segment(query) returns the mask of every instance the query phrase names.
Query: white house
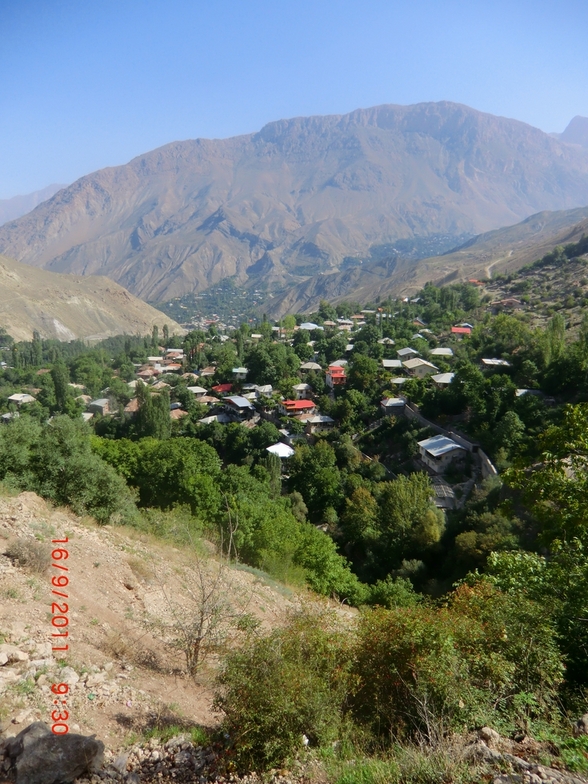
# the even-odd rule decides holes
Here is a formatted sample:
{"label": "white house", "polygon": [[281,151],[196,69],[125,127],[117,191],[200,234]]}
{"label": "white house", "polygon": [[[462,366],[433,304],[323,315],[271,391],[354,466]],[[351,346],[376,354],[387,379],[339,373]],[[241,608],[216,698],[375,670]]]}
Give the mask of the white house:
{"label": "white house", "polygon": [[383,412],[387,416],[404,414],[405,402],[404,398],[394,397],[392,398],[386,398],[380,401],[380,406]]}
{"label": "white house", "polygon": [[310,385],[306,383],[300,383],[293,386],[294,391],[296,400],[307,399],[311,398],[312,389]]}
{"label": "white house", "polygon": [[452,383],[455,373],[451,372],[446,373],[442,373],[436,374],[431,376],[431,379],[438,388],[444,388]]}
{"label": "white house", "polygon": [[466,449],[447,436],[439,435],[418,442],[421,460],[432,470],[436,473],[442,473],[455,461],[462,459],[465,455]]}
{"label": "white house", "polygon": [[454,356],[452,349],[447,347],[438,347],[431,350],[430,355],[436,357],[441,357],[450,358]]}
{"label": "white house", "polygon": [[241,381],[246,379],[248,373],[248,369],[243,367],[232,368],[233,377],[235,381]]}
{"label": "white house", "polygon": [[404,361],[403,365],[407,372],[412,376],[421,379],[434,373],[439,370],[434,364],[420,358],[415,357],[415,358]]}
{"label": "white house", "polygon": [[36,398],[31,395],[26,393],[17,393],[8,397],[8,401],[14,403],[18,406],[30,403],[35,402]]}
{"label": "white house", "polygon": [[396,369],[402,369],[402,361],[399,359],[382,359],[381,361],[383,368],[387,370]]}
{"label": "white house", "polygon": [[410,359],[408,358],[419,356],[419,352],[411,347],[406,347],[397,351],[398,356],[401,360]]}

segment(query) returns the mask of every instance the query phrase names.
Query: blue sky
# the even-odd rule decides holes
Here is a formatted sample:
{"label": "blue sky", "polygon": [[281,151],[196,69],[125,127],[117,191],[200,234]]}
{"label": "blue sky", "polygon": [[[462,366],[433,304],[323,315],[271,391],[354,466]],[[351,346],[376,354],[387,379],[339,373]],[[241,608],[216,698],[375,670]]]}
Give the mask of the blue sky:
{"label": "blue sky", "polygon": [[0,0],[0,199],[32,191],[54,182],[68,183],[98,168],[127,162],[136,155],[175,140],[201,136],[219,138],[257,130],[268,121],[300,115],[341,113],[378,104],[452,100],[492,113],[517,118],[548,131],[561,131],[575,114],[588,115],[588,2],[577,0],[251,0]]}

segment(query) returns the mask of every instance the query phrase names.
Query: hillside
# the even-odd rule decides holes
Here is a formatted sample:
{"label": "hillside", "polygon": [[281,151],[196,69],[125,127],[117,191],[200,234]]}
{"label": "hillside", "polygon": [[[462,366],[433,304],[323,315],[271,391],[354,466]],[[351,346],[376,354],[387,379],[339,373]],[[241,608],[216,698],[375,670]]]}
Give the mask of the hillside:
{"label": "hillside", "polygon": [[173,143],[145,154],[122,166],[105,169],[80,179],[25,216],[0,228],[0,251],[23,262],[59,272],[106,275],[146,300],[158,302],[204,289],[231,275],[241,283],[276,287],[303,281],[315,274],[338,271],[345,262],[381,257],[380,248],[401,239],[445,236],[443,251],[452,245],[446,238],[470,235],[514,223],[542,210],[570,209],[588,204],[588,152],[518,121],[485,114],[462,105],[444,102],[403,106],[387,105],[334,116],[299,118],[269,123],[257,133],[224,140],[200,139]]}
{"label": "hillside", "polygon": [[12,220],[14,220],[29,212],[41,203],[51,197],[65,186],[60,184],[52,184],[40,190],[24,195],[20,195],[7,199],[0,199],[0,225]]}
{"label": "hillside", "polygon": [[518,224],[478,235],[450,253],[420,260],[416,263],[398,254],[387,259],[366,264],[341,273],[315,276],[291,288],[284,294],[275,298],[266,308],[272,316],[278,317],[290,312],[310,312],[317,309],[321,299],[339,302],[348,299],[364,303],[387,297],[414,294],[428,281],[438,283],[471,279],[486,279],[498,273],[510,273],[542,257],[557,245],[577,241],[588,232],[588,207],[574,210],[538,213]]}
{"label": "hillside", "polygon": [[56,682],[57,673],[72,683],[71,671],[64,672],[59,655],[51,655],[47,611],[52,605],[48,575],[12,562],[5,553],[13,540],[49,543],[51,536],[68,537],[70,650],[65,657],[77,684],[70,697],[71,729],[75,732],[96,732],[102,740],[115,748],[151,727],[171,725],[190,728],[213,725],[217,720],[211,709],[210,671],[205,668],[196,682],[186,676],[183,654],[171,646],[171,624],[164,621],[174,612],[190,613],[201,577],[210,591],[220,577],[219,590],[230,594],[233,607],[243,607],[267,629],[279,624],[286,611],[299,603],[298,597],[285,589],[279,592],[248,572],[228,569],[219,573],[219,564],[209,557],[198,562],[193,553],[124,528],[101,528],[62,509],[54,509],[33,493],[23,493],[15,497],[0,496],[0,635],[30,654],[18,669],[18,677],[35,679],[33,690],[17,689],[14,667],[0,668],[1,722],[23,725],[35,720],[49,721],[50,697],[48,683]]}
{"label": "hillside", "polygon": [[16,340],[30,340],[34,331],[38,331],[42,337],[69,341],[76,338],[95,340],[118,334],[149,334],[155,324],[160,328],[167,322],[171,332],[182,333],[181,327],[158,311],[135,297],[120,286],[105,277],[65,275],[32,268],[0,255],[0,326]]}

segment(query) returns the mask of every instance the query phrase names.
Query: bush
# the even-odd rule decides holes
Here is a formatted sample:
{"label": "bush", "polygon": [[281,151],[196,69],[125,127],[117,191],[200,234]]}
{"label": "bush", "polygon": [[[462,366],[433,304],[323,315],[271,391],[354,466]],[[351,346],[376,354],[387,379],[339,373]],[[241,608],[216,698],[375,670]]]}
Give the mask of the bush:
{"label": "bush", "polygon": [[51,562],[51,548],[47,545],[32,539],[17,538],[9,542],[5,554],[13,561],[28,571],[38,574],[44,574],[48,568]]}
{"label": "bush", "polygon": [[249,769],[270,767],[281,763],[303,747],[303,734],[312,746],[322,746],[337,739],[343,724],[343,709],[349,686],[349,648],[342,633],[335,628],[332,616],[316,610],[293,614],[286,627],[254,640],[227,656],[217,681],[217,689],[214,705],[217,711],[224,713],[222,728],[228,733],[239,765]]}

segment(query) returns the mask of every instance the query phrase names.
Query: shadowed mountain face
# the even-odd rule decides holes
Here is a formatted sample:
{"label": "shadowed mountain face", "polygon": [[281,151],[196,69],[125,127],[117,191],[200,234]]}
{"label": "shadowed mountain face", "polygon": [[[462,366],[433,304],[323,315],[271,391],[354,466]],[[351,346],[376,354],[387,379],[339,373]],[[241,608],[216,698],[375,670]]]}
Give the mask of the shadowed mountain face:
{"label": "shadowed mountain face", "polygon": [[538,213],[518,224],[478,235],[461,246],[444,255],[421,259],[416,263],[399,255],[366,264],[356,269],[325,275],[318,275],[291,287],[281,295],[274,298],[266,309],[271,316],[277,318],[291,312],[312,312],[317,310],[322,298],[335,303],[345,300],[354,300],[364,303],[391,297],[412,295],[422,288],[427,281],[440,284],[470,279],[486,279],[494,274],[513,271],[542,257],[557,245],[577,242],[588,233],[588,207],[566,211]]}
{"label": "shadowed mountain face", "polygon": [[29,264],[56,271],[106,275],[146,300],[159,301],[202,289],[235,274],[241,284],[280,286],[304,281],[314,275],[339,271],[348,257],[369,258],[371,248],[401,239],[478,233],[519,221],[541,210],[567,209],[588,204],[588,152],[520,122],[485,114],[460,105],[444,102],[411,106],[383,106],[339,116],[301,118],[270,123],[258,133],[224,140],[199,140],[174,143],[144,155],[123,166],[101,170],[74,183],[25,216],[0,228],[0,251]]}
{"label": "shadowed mountain face", "polygon": [[0,326],[16,340],[30,340],[35,330],[43,337],[67,341],[77,338],[96,340],[119,334],[144,335],[151,333],[153,325],[157,325],[160,330],[166,322],[172,334],[183,334],[181,327],[159,311],[140,300],[112,281],[104,277],[86,277],[58,274],[33,268],[0,255]]}
{"label": "shadowed mountain face", "polygon": [[8,199],[0,199],[0,225],[18,218],[34,209],[39,204],[48,199],[65,186],[57,184],[52,184],[43,189],[24,195],[15,196]]}

